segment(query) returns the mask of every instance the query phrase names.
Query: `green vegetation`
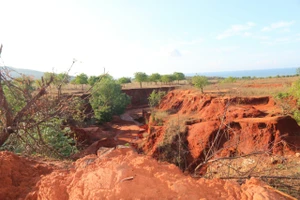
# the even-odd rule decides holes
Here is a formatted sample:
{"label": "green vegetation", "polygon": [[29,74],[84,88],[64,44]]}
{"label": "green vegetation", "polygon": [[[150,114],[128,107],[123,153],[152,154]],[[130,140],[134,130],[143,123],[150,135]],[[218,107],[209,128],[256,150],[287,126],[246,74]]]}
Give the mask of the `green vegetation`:
{"label": "green vegetation", "polygon": [[208,78],[204,76],[201,76],[197,75],[193,77],[192,80],[192,84],[197,88],[201,89],[201,91],[203,94],[203,90],[204,86],[208,85]]}
{"label": "green vegetation", "polygon": [[[297,99],[297,103],[299,107],[300,105],[300,79],[299,79],[293,83],[290,90],[290,94],[296,99]],[[294,119],[298,122],[299,125],[300,123],[300,112],[298,108],[297,108],[293,110],[293,115]]]}
{"label": "green vegetation", "polygon": [[142,88],[143,85],[141,84],[144,82],[152,82],[156,84],[159,82],[166,84],[169,84],[175,81],[177,81],[177,84],[179,84],[179,81],[187,79],[183,73],[179,72],[175,72],[172,74],[166,74],[162,75],[158,73],[153,73],[150,75],[145,74],[147,73],[141,72],[137,72],[135,73],[134,74],[134,81],[139,83],[140,84],[140,88]]}
{"label": "green vegetation", "polygon": [[109,121],[111,120],[113,115],[118,115],[123,113],[130,102],[130,98],[126,94],[122,93],[120,84],[118,84],[109,76],[105,76],[107,77],[103,77],[100,81],[96,83],[92,89],[90,101],[92,107],[94,111],[95,118],[99,120],[100,123]]}
{"label": "green vegetation", "polygon": [[274,98],[281,99],[287,98],[291,95],[287,92],[280,92],[274,96],[276,97]]}
{"label": "green vegetation", "polygon": [[185,80],[185,75],[183,73],[179,72],[174,72],[173,75],[175,81],[176,79],[179,85],[179,81],[181,80]]}
{"label": "green vegetation", "polygon": [[131,82],[131,78],[127,77],[123,77],[119,78],[117,82],[120,84],[132,83]]}
{"label": "green vegetation", "polygon": [[232,77],[230,76],[221,81],[221,83],[234,83],[238,80],[237,79],[236,77]]}
{"label": "green vegetation", "polygon": [[161,100],[166,94],[166,92],[162,91],[157,91],[153,90],[151,94],[150,94],[148,98],[149,102],[149,106],[152,108],[156,107],[158,104],[159,106],[159,104]]}
{"label": "green vegetation", "polygon": [[148,78],[148,75],[146,73],[142,72],[136,72],[134,75],[135,81],[139,82],[140,84],[140,88],[142,88],[142,82],[146,82]]}
{"label": "green vegetation", "polygon": [[49,82],[52,78],[52,81],[51,81],[55,86],[56,87],[58,92],[58,96],[62,95],[61,94],[61,92],[62,86],[68,84],[70,81],[70,76],[66,73],[61,73],[57,74],[48,72],[45,72],[43,77],[43,81]]}
{"label": "green vegetation", "polygon": [[100,76],[90,76],[87,81],[89,82],[87,83],[91,86],[92,86],[97,82],[100,80]]}
{"label": "green vegetation", "polygon": [[74,80],[74,83],[80,85],[82,85],[82,91],[83,89],[83,85],[88,84],[88,76],[86,74],[82,73],[78,75],[77,75]]}
{"label": "green vegetation", "polygon": [[161,75],[158,73],[154,73],[150,75],[149,78],[150,81],[155,82],[156,85],[158,81],[159,82],[161,79]]}
{"label": "green vegetation", "polygon": [[186,158],[189,151],[188,149],[187,132],[188,134],[187,128],[185,124],[185,120],[183,119],[176,119],[178,120],[173,119],[173,120],[168,121],[166,125],[165,126],[166,128],[163,140],[158,144],[157,152],[158,159],[162,161],[166,161],[174,164],[184,171],[188,166],[185,164],[187,163]]}
{"label": "green vegetation", "polygon": [[[54,118],[46,123],[39,127],[40,128],[33,131],[32,129],[30,132],[25,131],[21,131],[17,134],[12,134],[1,148],[0,146],[0,150],[7,150],[12,151],[16,153],[34,154],[55,158],[68,157],[73,154],[79,152],[75,144],[75,140],[69,136],[71,132],[69,128],[61,129],[62,119]],[[22,140],[19,139],[22,138]]]}
{"label": "green vegetation", "polygon": [[59,80],[58,78],[65,78],[69,76],[50,76],[38,83],[40,88],[36,91],[33,85],[33,80],[28,77],[24,76],[20,78],[12,79],[7,80],[5,75],[3,75],[1,70],[0,75],[0,149],[13,151],[19,153],[37,154],[59,158],[66,157],[77,151],[74,139],[69,136],[70,130],[66,129],[62,129],[62,122],[71,119],[75,121],[77,117],[74,115],[79,115],[83,109],[80,106],[81,101],[73,101],[74,99],[70,97],[51,96],[47,96],[46,90],[52,82]]}
{"label": "green vegetation", "polygon": [[297,100],[297,104],[299,108],[300,104],[300,79],[298,79],[298,80],[294,82],[287,92],[280,92],[275,95],[275,98],[279,100],[284,114],[289,114],[293,115],[293,117],[300,125],[300,112],[298,108],[291,108],[291,107],[286,101],[287,99],[291,97]]}
{"label": "green vegetation", "polygon": [[165,74],[167,75],[162,75],[161,78],[161,82],[166,83],[164,84],[169,84],[171,82],[175,80],[174,76],[170,74]]}

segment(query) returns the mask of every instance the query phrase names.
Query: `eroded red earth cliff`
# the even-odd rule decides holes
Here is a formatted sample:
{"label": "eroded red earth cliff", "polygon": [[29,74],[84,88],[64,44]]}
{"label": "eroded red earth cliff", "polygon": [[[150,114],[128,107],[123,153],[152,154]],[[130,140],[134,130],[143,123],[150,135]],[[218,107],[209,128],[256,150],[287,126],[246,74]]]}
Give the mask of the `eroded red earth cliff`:
{"label": "eroded red earth cliff", "polygon": [[[281,109],[271,97],[218,97],[207,95],[202,95],[192,90],[183,91],[179,90],[173,90],[164,98],[159,107],[159,111],[166,111],[168,115],[161,125],[150,119],[149,126],[141,126],[126,117],[117,118],[105,127],[99,128],[95,127],[78,130],[82,142],[92,146],[77,155],[78,160],[66,168],[57,167],[41,162],[20,157],[8,152],[0,152],[0,199],[51,199],[55,200],[80,199],[215,199],[293,199],[287,195],[274,189],[257,179],[252,178],[240,185],[235,181],[197,179],[183,173],[177,166],[154,159],[160,151],[160,146],[170,132],[170,125],[180,124],[183,128],[178,127],[179,131],[184,132],[185,138],[180,138],[187,146],[188,153],[187,158],[189,169],[194,169],[211,152],[214,157],[243,155],[258,151],[262,151],[272,154],[294,154],[300,150],[300,129],[295,120],[289,116],[281,115]],[[142,149],[149,155],[138,154],[134,149],[121,146],[115,150],[116,145],[140,145],[143,141]],[[211,144],[217,144],[211,151]],[[148,135],[144,132],[148,127]],[[146,136],[142,140],[141,136]]]}
{"label": "eroded red earth cliff", "polygon": [[[300,151],[300,128],[295,120],[290,116],[281,114],[282,109],[276,103],[272,97],[220,97],[208,95],[203,95],[194,90],[175,90],[168,93],[166,97],[161,102],[157,112],[165,112],[169,114],[164,120],[163,126],[157,126],[156,121],[150,118],[149,131],[149,135],[143,147],[144,151],[149,155],[156,157],[160,156],[161,152],[160,148],[169,136],[166,133],[170,134],[171,126],[177,126],[182,130],[182,126],[186,126],[186,132],[181,140],[187,139],[183,145],[188,146],[186,157],[189,170],[193,170],[200,163],[205,161],[205,159],[219,157],[227,157],[239,155],[245,155],[257,152],[262,152],[279,155],[294,154]],[[177,145],[173,150],[176,151]]]}

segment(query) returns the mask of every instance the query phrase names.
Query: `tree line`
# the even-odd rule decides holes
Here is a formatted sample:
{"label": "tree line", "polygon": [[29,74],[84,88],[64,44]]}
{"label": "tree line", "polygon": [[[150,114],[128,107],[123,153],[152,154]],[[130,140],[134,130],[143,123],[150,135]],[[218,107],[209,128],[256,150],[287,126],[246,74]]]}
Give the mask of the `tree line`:
{"label": "tree line", "polygon": [[168,84],[174,81],[177,81],[178,85],[180,80],[185,80],[186,78],[184,74],[180,72],[174,72],[173,74],[169,74],[161,75],[158,73],[153,73],[150,75],[145,74],[147,73],[141,72],[138,72],[134,73],[134,80],[137,82],[139,82],[141,89],[142,87],[142,83],[145,82],[155,82],[156,85],[159,82],[166,84]]}
{"label": "tree line", "polygon": [[[158,73],[153,73],[150,75],[145,74],[147,73],[141,72],[136,72],[133,79],[129,77],[122,77],[116,80],[117,83],[122,84],[130,83],[134,81],[139,83],[141,88],[143,82],[154,82],[156,85],[159,81],[161,83],[168,84],[175,81],[179,84],[179,81],[187,79],[183,73],[179,72],[175,72],[172,74],[168,74],[162,75]],[[53,84],[57,87],[58,91],[61,88],[62,84],[67,84],[69,83],[78,85],[82,85],[82,87],[87,84],[91,86],[96,85],[94,84],[100,80],[100,76],[89,76],[84,73],[82,73],[76,76],[72,79],[72,77],[65,73],[61,73],[57,74],[48,72],[45,72],[43,78],[47,80],[51,77],[55,78],[54,79]],[[35,82],[40,83],[41,81],[42,80],[38,80]]]}
{"label": "tree line", "polygon": [[[144,72],[136,72],[133,79],[129,77],[122,77],[118,79],[114,80],[117,84],[123,84],[135,82],[139,82],[141,89],[144,83],[151,82],[156,84],[158,83],[165,84],[169,84],[176,81],[178,85],[180,80],[186,80],[194,86],[198,88],[203,92],[204,86],[208,85],[208,78],[205,76],[196,75],[188,79],[182,72],[175,72],[172,74],[166,74],[162,75],[158,73],[153,73],[149,75]],[[43,77],[47,80],[52,76],[54,80],[53,83],[56,87],[59,92],[61,89],[62,85],[69,83],[78,85],[82,85],[82,91],[84,85],[88,85],[93,86],[99,81],[102,75],[96,76],[87,76],[86,74],[82,73],[76,76],[71,81],[71,77],[65,73],[56,74],[52,73],[46,72]],[[109,76],[112,81],[113,77],[107,74],[106,76]],[[37,80],[40,81],[42,80]]]}

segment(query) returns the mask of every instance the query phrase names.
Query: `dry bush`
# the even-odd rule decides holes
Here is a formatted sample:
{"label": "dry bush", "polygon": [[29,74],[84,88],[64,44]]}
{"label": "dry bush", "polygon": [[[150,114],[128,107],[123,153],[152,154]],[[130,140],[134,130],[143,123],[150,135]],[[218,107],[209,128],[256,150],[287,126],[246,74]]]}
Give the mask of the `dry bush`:
{"label": "dry bush", "polygon": [[237,157],[228,159],[221,159],[214,162],[210,164],[204,177],[210,178],[233,179],[239,181],[237,182],[243,183],[247,179],[251,177],[255,177],[261,179],[273,187],[277,189],[293,196],[296,198],[300,198],[300,158],[293,156],[281,156],[261,154],[255,155],[249,155],[241,157]]}
{"label": "dry bush", "polygon": [[158,159],[162,161],[166,161],[174,164],[184,171],[188,167],[187,164],[187,157],[189,153],[187,137],[188,131],[186,124],[185,126],[186,119],[179,119],[179,116],[177,119],[173,119],[169,120],[165,126],[165,132],[163,140],[158,144],[157,150],[156,154]]}
{"label": "dry bush", "polygon": [[9,71],[4,68],[2,68],[0,72],[0,80],[1,84],[0,89],[0,119],[1,123],[0,128],[0,147],[4,150],[9,150],[21,153],[37,153],[50,156],[60,157],[65,157],[75,152],[76,150],[74,139],[68,136],[70,129],[63,129],[62,124],[65,121],[72,120],[75,115],[80,117],[80,113],[84,110],[76,102],[72,96],[59,95],[61,96],[48,95],[48,89],[53,79],[52,77],[47,81],[42,81],[40,87],[36,90],[30,85],[34,82],[26,77],[15,79],[9,76]]}
{"label": "dry bush", "polygon": [[162,126],[164,123],[164,122],[170,114],[166,111],[164,111],[152,110],[151,117],[153,125],[154,124],[158,126]]}

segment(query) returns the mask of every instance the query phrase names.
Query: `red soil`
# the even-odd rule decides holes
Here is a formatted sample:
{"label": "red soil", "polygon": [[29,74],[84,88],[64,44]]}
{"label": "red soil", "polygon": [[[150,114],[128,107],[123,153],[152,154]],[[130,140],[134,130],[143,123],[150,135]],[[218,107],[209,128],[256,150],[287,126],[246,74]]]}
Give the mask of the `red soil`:
{"label": "red soil", "polygon": [[[168,128],[167,126],[153,126],[150,121],[149,127],[140,126],[126,115],[121,118],[116,117],[113,121],[100,128],[94,127],[83,129],[74,129],[74,134],[82,144],[89,147],[73,157],[80,158],[69,169],[63,169],[47,165],[41,162],[26,159],[7,152],[0,152],[0,199],[49,199],[53,200],[82,199],[205,199],[292,199],[256,179],[251,179],[241,186],[235,181],[196,179],[184,175],[175,165],[157,161],[149,156],[140,155],[130,148],[113,149],[118,145],[130,144],[132,146],[136,146],[142,141],[141,136],[148,127],[150,135],[144,139],[144,150],[150,155],[154,155],[158,145],[163,139]],[[270,97],[255,97],[251,98],[231,97],[224,97],[220,98],[204,95],[191,91],[182,91],[176,90],[169,93],[162,102],[159,109],[167,111],[172,113],[166,121],[176,118],[183,118],[187,127],[186,141],[189,150],[188,160],[190,169],[194,169],[202,160],[211,142],[219,132],[221,136],[215,149],[215,156],[229,156],[239,154],[245,154],[261,150],[276,154],[293,154],[300,149],[300,128],[292,117],[280,115],[281,110]]]}
{"label": "red soil", "polygon": [[0,152],[0,199],[2,200],[19,199],[23,199],[31,191],[32,191],[36,184],[41,178],[42,175],[48,174],[52,172],[54,168],[46,164],[41,163],[31,160],[25,159],[14,154],[9,152]]}
{"label": "red soil", "polygon": [[108,123],[101,127],[77,128],[73,129],[76,138],[81,138],[76,140],[88,147],[79,153],[72,156],[73,159],[77,159],[90,154],[96,154],[98,149],[101,147],[114,147],[118,145],[122,145],[129,144],[135,147],[140,142],[141,136],[147,126],[143,126],[138,124],[132,120],[129,116],[125,115],[124,117],[122,116],[125,120],[115,116],[112,122]]}
{"label": "red soil", "polygon": [[147,156],[139,155],[130,149],[117,149],[103,155],[91,155],[78,160],[75,164],[75,168],[70,171],[56,171],[42,178],[38,184],[36,190],[31,192],[28,196],[28,199],[46,199],[57,200],[80,199],[199,199],[203,198],[208,199],[289,199],[279,192],[256,179],[251,179],[244,184],[240,186],[237,182],[231,181],[196,179],[183,175],[179,169],[173,165],[165,163],[159,163],[155,160]]}
{"label": "red soil", "polygon": [[[218,97],[207,95],[202,95],[195,91],[179,90],[175,90],[168,93],[159,106],[159,110],[171,113],[166,121],[174,119],[184,119],[187,127],[187,132],[186,137],[189,153],[187,156],[189,169],[192,170],[207,157],[242,155],[263,151],[264,152],[283,155],[286,154],[294,154],[300,151],[300,128],[294,119],[289,116],[285,116],[281,114],[281,109],[274,101],[271,97]],[[166,130],[169,128],[166,124],[162,127],[153,126],[150,122],[149,129],[150,134],[145,143],[143,148],[145,152],[156,157],[159,150],[157,147],[162,143]],[[219,138],[215,142],[214,148],[210,148],[215,138]]]}

